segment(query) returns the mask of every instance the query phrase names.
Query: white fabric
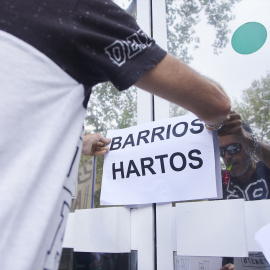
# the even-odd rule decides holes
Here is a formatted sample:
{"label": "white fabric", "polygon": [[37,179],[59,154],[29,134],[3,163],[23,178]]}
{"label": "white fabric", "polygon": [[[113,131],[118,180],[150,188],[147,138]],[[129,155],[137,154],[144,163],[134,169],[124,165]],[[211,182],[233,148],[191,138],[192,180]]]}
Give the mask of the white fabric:
{"label": "white fabric", "polygon": [[[15,270],[21,270],[56,269],[60,258],[64,224],[68,213],[71,196],[72,181],[77,179],[69,179],[70,170],[75,154],[78,159],[80,155],[80,147],[85,111],[82,105],[84,97],[84,91],[83,86],[79,84],[48,58],[32,47],[9,34],[0,31],[0,130],[0,162],[1,166],[0,177],[0,269]],[[78,170],[73,166],[72,170]]]}

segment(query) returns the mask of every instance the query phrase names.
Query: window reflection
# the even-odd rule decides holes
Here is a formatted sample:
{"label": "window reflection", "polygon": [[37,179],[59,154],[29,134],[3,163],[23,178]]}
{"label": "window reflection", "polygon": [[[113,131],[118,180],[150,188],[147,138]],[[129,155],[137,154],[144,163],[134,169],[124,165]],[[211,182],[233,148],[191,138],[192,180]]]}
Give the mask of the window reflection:
{"label": "window reflection", "polygon": [[124,253],[120,254],[110,253],[98,253],[76,252],[74,253],[73,264],[74,265],[73,270],[128,270],[137,270],[137,251],[133,251],[130,253]]}
{"label": "window reflection", "polygon": [[112,0],[122,8],[126,10],[129,14],[136,18],[137,14],[137,0]]}
{"label": "window reflection", "polygon": [[[137,91],[135,87],[132,87],[125,91],[120,92],[109,82],[99,84],[93,88],[86,115],[85,122],[85,133],[99,133],[106,136],[107,130],[112,129],[120,129],[136,125],[137,121]],[[95,208],[100,207],[100,196],[103,164],[104,158],[103,156],[90,158],[82,155],[81,159],[78,182],[80,181],[80,177],[85,171],[90,170],[86,167],[89,167],[88,163],[94,164],[92,170],[92,174],[89,180],[86,188],[79,195],[73,205],[73,211],[77,207],[81,199],[81,203],[88,206],[81,209],[90,208]],[[137,0],[114,0],[114,2],[129,13],[136,18],[137,10]]]}
{"label": "window reflection", "polygon": [[[269,37],[261,49],[250,55],[242,55],[233,50],[230,42],[233,33],[240,26],[249,21],[257,21],[263,24],[269,32],[270,27],[268,11],[270,7],[269,1],[255,0],[208,1],[198,0],[189,1],[183,0],[167,0],[167,13],[168,47],[170,52],[190,65],[198,71],[219,82],[227,91],[233,102],[233,109],[240,114],[243,121],[249,124],[258,140],[270,144],[270,121],[269,117],[270,95],[270,74],[268,61],[269,55]],[[87,132],[99,132],[105,134],[108,128],[122,128],[136,124],[136,89],[119,94],[110,84],[97,86],[97,91],[93,93],[89,110],[86,120]],[[73,209],[90,208],[89,202],[95,197],[92,207],[99,207],[99,196],[103,162],[102,157],[96,161],[92,160],[94,166],[89,181],[81,190],[81,194],[73,205]],[[228,263],[241,264],[252,269],[254,262],[263,263],[262,267],[267,267],[261,253],[257,254],[252,253],[249,258],[240,258],[234,261],[230,258],[219,258],[219,266]],[[247,196],[247,200],[268,198],[268,192],[269,174],[266,169],[262,169],[266,181],[263,187],[258,187],[259,192],[253,192],[254,197]],[[118,1],[114,1],[136,17],[136,1]],[[187,112],[178,106],[170,105],[170,116],[182,115]],[[259,156],[247,157],[247,162],[255,168],[259,167]],[[245,158],[240,158],[239,164],[235,163],[230,173],[230,177],[236,177],[235,171],[242,161],[244,168]],[[202,260],[198,269],[220,269],[210,267],[207,260]],[[233,143],[243,143],[234,141],[221,142],[221,146],[226,148]],[[236,196],[237,192],[228,190],[228,184],[224,183],[224,190]],[[224,170],[234,161],[226,161],[222,164]],[[175,257],[175,266],[180,263],[184,260]],[[94,191],[89,187],[93,184],[92,179],[96,179]],[[115,105],[108,105],[107,98],[113,101]],[[264,156],[264,163],[269,161],[269,156]],[[82,166],[90,161],[82,159]],[[104,262],[106,256],[112,260],[112,255],[104,255]],[[231,199],[235,196],[225,195],[227,199]],[[80,253],[75,259],[80,262]],[[226,182],[232,184],[232,178]],[[258,172],[255,179],[260,179]],[[247,151],[243,146],[240,150]],[[119,120],[115,117],[120,115]],[[238,152],[233,155],[242,154]],[[247,156],[247,152],[242,152]]]}
{"label": "window reflection", "polygon": [[[266,60],[269,56],[269,37],[259,50],[249,55],[241,55],[234,50],[231,44],[231,40],[234,33],[239,27],[248,22],[257,22],[261,24],[269,31],[269,23],[267,11],[270,5],[269,1],[260,0],[222,1],[193,1],[167,0],[167,12],[168,50],[183,61],[189,64],[199,72],[220,83],[224,88],[232,99],[234,107],[241,105],[244,112],[244,105],[248,106],[252,106],[251,102],[247,103],[247,98],[251,98],[249,91],[242,92],[250,88],[254,88],[254,84],[269,76],[269,66]],[[171,116],[176,116],[175,109],[171,111]],[[262,100],[269,100],[269,96]],[[268,106],[266,101],[263,106]],[[252,115],[252,111],[248,112]]]}
{"label": "window reflection", "polygon": [[[249,26],[258,25],[269,31],[270,25],[268,13],[270,2],[262,0],[246,0],[206,1],[166,0],[168,41],[167,43],[169,52],[176,56],[199,72],[216,81],[222,85],[232,100],[232,108],[250,128],[244,136],[227,136],[218,139],[224,154],[221,158],[223,173],[223,185],[224,199],[231,199],[242,198],[249,200],[269,199],[270,177],[269,151],[270,137],[270,116],[269,112],[270,100],[270,73],[268,60],[270,53],[270,41],[265,32],[260,44],[248,44],[248,40],[241,44],[231,44],[233,35],[238,28],[253,21]],[[220,269],[221,265],[232,263],[236,269],[270,269],[262,253],[255,253],[251,252],[248,258],[220,258],[220,267],[212,266],[214,258],[209,261],[198,257],[182,257],[175,254],[174,261],[174,269],[182,269],[187,261],[191,264],[196,261],[198,269]],[[181,115],[187,112],[171,103],[170,108],[170,117]],[[240,144],[240,150],[232,145],[236,143]],[[246,51],[250,54],[241,54]],[[252,30],[248,29],[250,36]],[[189,269],[194,269],[189,264]],[[252,50],[253,45],[257,48]],[[254,34],[258,35],[258,31]],[[248,46],[244,48],[240,46]],[[232,168],[228,169],[232,164]]]}
{"label": "window reflection", "polygon": [[[224,199],[233,199],[242,198],[248,201],[265,199],[269,199],[270,175],[269,162],[263,153],[267,154],[269,151],[269,145],[265,144],[259,140],[257,138],[253,133],[249,125],[243,122],[240,127],[242,128],[241,133],[234,133],[231,135],[219,136],[220,153],[226,168],[223,172],[223,191]],[[239,114],[233,114],[233,116],[237,116]]]}
{"label": "window reflection", "polygon": [[71,249],[63,249],[62,255],[61,262],[59,266],[59,270],[137,270],[137,251],[131,251],[131,253],[124,253],[120,254],[110,253],[105,253],[83,252],[75,252]]}
{"label": "window reflection", "polygon": [[[106,137],[107,130],[112,129],[121,129],[136,125],[137,121],[137,91],[135,87],[132,87],[125,91],[120,92],[110,83],[104,83],[99,85],[94,88],[92,94],[88,107],[85,123],[86,128],[86,132],[100,133]],[[100,207],[100,195],[103,163],[104,157],[100,155],[100,157],[95,158],[95,181],[94,204],[94,208]]]}
{"label": "window reflection", "polygon": [[[93,88],[85,119],[85,134],[90,133],[100,133],[105,136],[108,129],[120,129],[135,125],[137,122],[137,91],[135,87],[132,87],[126,91],[119,92],[110,82],[97,85]],[[63,249],[59,270],[120,270],[122,269],[137,270],[137,250],[130,253],[118,253],[120,254],[75,252],[71,249]],[[100,207],[100,197],[103,163],[104,159],[103,155],[97,158],[81,155],[77,185],[77,197],[72,201],[71,212],[73,212],[77,209],[87,209]],[[137,14],[137,0],[114,0],[114,2],[127,11],[131,15],[136,18]]]}

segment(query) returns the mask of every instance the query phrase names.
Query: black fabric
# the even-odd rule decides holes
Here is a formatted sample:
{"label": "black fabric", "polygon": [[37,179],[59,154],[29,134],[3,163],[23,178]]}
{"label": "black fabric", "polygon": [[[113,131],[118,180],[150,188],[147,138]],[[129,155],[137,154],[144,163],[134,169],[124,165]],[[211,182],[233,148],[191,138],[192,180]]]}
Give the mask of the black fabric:
{"label": "black fabric", "polygon": [[230,264],[234,264],[234,258],[230,257],[223,257],[222,260],[222,266],[223,266],[230,263]]}
{"label": "black fabric", "polygon": [[270,199],[270,193],[269,195],[270,187],[270,169],[265,166],[260,160],[256,165],[256,170],[248,181],[244,183],[240,181],[235,177],[231,177],[230,181],[228,186],[223,181],[223,199],[235,199],[242,198],[248,201],[266,199]]}
{"label": "black fabric", "polygon": [[[84,84],[86,90],[85,95],[89,95],[92,86],[98,83],[110,80],[120,90],[126,89],[132,85],[147,71],[156,65],[167,53],[159,48],[152,39],[148,38],[139,28],[134,18],[128,14],[110,0],[27,0],[23,1],[19,0],[0,0],[0,29],[12,34],[36,48],[51,59],[71,76],[80,83]],[[112,59],[108,52],[115,52],[115,60],[124,59],[121,65]],[[121,48],[121,54],[116,50]],[[140,61],[130,61],[136,59]]]}

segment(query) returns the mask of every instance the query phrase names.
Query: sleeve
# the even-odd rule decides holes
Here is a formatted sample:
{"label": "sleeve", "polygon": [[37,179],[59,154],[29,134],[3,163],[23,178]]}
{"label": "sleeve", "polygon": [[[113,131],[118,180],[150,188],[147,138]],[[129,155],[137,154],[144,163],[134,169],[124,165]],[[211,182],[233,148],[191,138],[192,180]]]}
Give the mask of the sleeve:
{"label": "sleeve", "polygon": [[80,33],[78,45],[78,50],[79,54],[78,61],[83,65],[81,70],[82,82],[85,84],[92,85],[106,81],[111,81],[120,91],[128,88],[138,81],[144,74],[160,62],[165,57],[166,52],[157,45],[154,40],[145,34],[140,28],[133,17],[111,1],[105,0],[80,0],[77,5],[75,14],[80,22]]}

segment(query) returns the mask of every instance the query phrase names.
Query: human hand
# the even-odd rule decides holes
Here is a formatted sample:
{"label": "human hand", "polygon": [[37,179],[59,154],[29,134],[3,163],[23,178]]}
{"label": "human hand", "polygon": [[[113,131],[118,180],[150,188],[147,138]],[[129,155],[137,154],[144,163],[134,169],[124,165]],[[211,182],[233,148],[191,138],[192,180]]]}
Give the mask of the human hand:
{"label": "human hand", "polygon": [[222,127],[221,128],[218,132],[218,136],[220,137],[229,135],[233,136],[234,139],[243,145],[246,149],[250,149],[251,152],[255,151],[254,150],[254,141],[253,137],[250,132],[249,131],[245,130],[245,128],[249,128],[250,127],[245,127],[244,129],[242,121],[242,120],[240,115],[234,111],[231,111],[229,115],[229,119],[225,120]]}
{"label": "human hand", "polygon": [[94,133],[96,134],[87,134],[83,136],[82,153],[84,155],[95,156],[99,156],[103,155],[107,153],[109,149],[109,148],[105,146],[109,144],[111,140],[105,137],[98,133]]}
{"label": "human hand", "polygon": [[221,128],[219,129],[218,134],[220,136],[234,135],[236,134],[241,135],[241,134],[244,130],[242,126],[242,120],[240,115],[234,111],[231,111],[228,116],[223,122],[223,124]]}
{"label": "human hand", "polygon": [[230,263],[225,265],[219,270],[234,270],[235,268],[233,264]]}

